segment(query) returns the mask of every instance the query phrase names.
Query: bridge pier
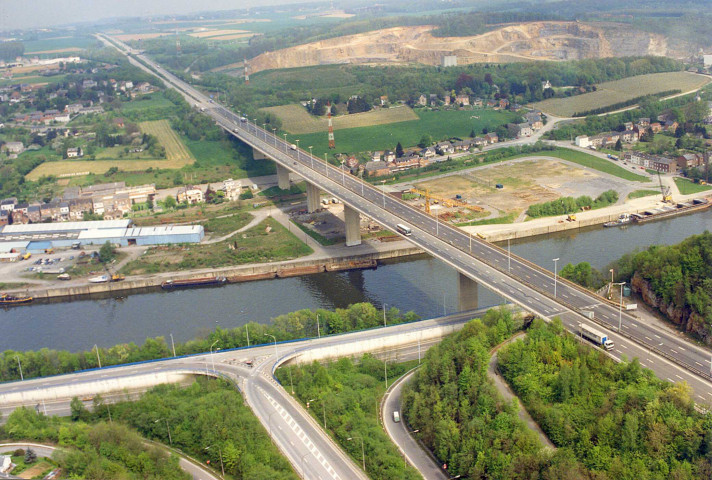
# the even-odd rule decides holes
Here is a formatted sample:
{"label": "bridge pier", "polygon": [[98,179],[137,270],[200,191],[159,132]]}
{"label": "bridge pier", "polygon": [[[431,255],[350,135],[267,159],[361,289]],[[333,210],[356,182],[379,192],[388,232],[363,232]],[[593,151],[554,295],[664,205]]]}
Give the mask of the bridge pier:
{"label": "bridge pier", "polygon": [[315,185],[307,182],[307,187],[306,191],[307,195],[307,209],[309,213],[313,213],[320,208],[320,189]]}
{"label": "bridge pier", "polygon": [[477,309],[479,307],[478,302],[478,283],[470,278],[458,272],[459,283],[458,281],[458,303],[459,311],[464,311]]}
{"label": "bridge pier", "polygon": [[262,160],[267,159],[263,152],[254,148],[253,149],[253,159],[256,160]]}
{"label": "bridge pier", "polygon": [[278,187],[283,190],[288,190],[290,187],[290,181],[289,177],[290,171],[286,168],[280,165],[281,164],[276,164],[277,175],[278,179]]}
{"label": "bridge pier", "polygon": [[359,212],[344,204],[344,216],[346,231],[346,246],[356,246],[361,244],[360,221],[360,216]]}

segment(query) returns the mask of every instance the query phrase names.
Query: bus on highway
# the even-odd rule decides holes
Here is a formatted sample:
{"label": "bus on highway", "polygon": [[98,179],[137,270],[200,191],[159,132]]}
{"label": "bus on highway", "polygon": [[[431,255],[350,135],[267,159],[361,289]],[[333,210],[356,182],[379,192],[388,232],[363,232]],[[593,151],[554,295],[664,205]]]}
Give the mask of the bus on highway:
{"label": "bus on highway", "polygon": [[406,236],[410,236],[412,233],[411,228],[402,224],[397,224],[396,227],[397,231],[402,234]]}

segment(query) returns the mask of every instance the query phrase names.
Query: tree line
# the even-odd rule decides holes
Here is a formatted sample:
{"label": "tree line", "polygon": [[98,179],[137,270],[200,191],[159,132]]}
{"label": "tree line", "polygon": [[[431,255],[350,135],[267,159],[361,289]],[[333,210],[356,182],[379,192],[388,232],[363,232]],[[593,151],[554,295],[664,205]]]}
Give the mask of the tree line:
{"label": "tree line", "polygon": [[[232,329],[217,328],[204,337],[184,342],[175,343],[176,355],[189,355],[208,351],[213,342],[218,341],[216,346],[224,350],[247,346],[248,334],[252,345],[264,342],[268,334],[273,335],[280,341],[342,333],[383,326],[383,311],[368,303],[357,303],[343,309],[329,310],[300,310],[275,317],[270,324],[249,323],[245,326]],[[97,350],[73,352],[43,348],[37,351],[22,352],[7,350],[0,355],[0,381],[20,380],[20,364],[25,379],[73,372],[98,367]],[[163,336],[148,339],[140,346],[132,342],[99,349],[102,366],[114,365],[172,357],[172,345]],[[395,307],[386,311],[386,320],[389,325],[418,320],[418,316],[411,312],[403,314]],[[317,327],[317,315],[320,321]]]}
{"label": "tree line", "polygon": [[582,210],[602,208],[615,203],[618,199],[618,193],[614,190],[609,190],[602,193],[594,200],[590,196],[570,197],[562,197],[552,201],[530,205],[527,210],[527,216],[534,218],[561,215],[574,213]]}

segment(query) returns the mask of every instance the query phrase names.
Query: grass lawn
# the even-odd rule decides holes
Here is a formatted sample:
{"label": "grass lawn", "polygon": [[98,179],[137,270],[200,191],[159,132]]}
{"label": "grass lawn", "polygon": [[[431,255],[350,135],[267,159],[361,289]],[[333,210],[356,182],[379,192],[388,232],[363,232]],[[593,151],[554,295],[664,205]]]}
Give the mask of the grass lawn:
{"label": "grass lawn", "polygon": [[248,211],[242,211],[228,216],[212,218],[203,224],[206,233],[209,233],[215,237],[226,235],[240,229],[249,223],[254,218]]}
{"label": "grass lawn", "polygon": [[[473,130],[478,133],[484,128],[494,130],[497,126],[510,122],[520,117],[514,113],[480,109],[470,110],[448,110],[434,111],[420,109],[415,111],[420,119],[389,124],[387,127],[379,126],[362,127],[345,129],[335,132],[336,152],[354,153],[395,148],[399,141],[404,148],[417,146],[423,135],[428,134],[436,141],[452,137],[467,138]],[[327,131],[317,133],[300,135],[288,135],[287,140],[293,142],[300,138],[300,146],[306,150],[309,145],[314,146],[314,154],[322,157],[325,152],[329,153]]]}
{"label": "grass lawn", "polygon": [[681,194],[684,195],[692,194],[707,191],[712,189],[712,186],[708,185],[702,185],[694,183],[691,181],[683,178],[676,177],[674,180]]}
{"label": "grass lawn", "polygon": [[0,80],[0,87],[8,86],[20,83],[35,84],[45,84],[62,82],[66,79],[67,75],[54,75],[50,76],[36,75],[29,74],[31,75],[15,76],[11,79],[4,79]]}
{"label": "grass lawn", "polygon": [[137,260],[128,263],[121,271],[126,275],[208,268],[215,268],[252,263],[263,263],[290,260],[313,253],[312,249],[306,245],[274,219],[270,217],[248,230],[225,241],[212,244],[164,247],[151,249]]}
{"label": "grass lawn", "polygon": [[585,167],[589,168],[621,178],[626,180],[642,182],[648,182],[652,181],[648,177],[636,174],[609,161],[586,153],[562,148],[558,148],[553,151],[540,152],[540,154],[523,154],[513,158],[524,156],[550,156],[573,162]]}
{"label": "grass lawn", "polygon": [[121,103],[121,112],[132,112],[140,110],[176,107],[173,103],[166,99],[162,92],[157,92],[152,94],[140,97],[131,101]]}
{"label": "grass lawn", "polygon": [[135,226],[146,226],[170,223],[187,223],[204,221],[213,219],[219,216],[225,216],[237,213],[247,212],[250,207],[243,207],[239,201],[219,204],[201,204],[182,209],[173,210],[147,216],[139,216],[133,217]]}
{"label": "grass lawn", "polygon": [[470,226],[500,224],[512,223],[519,214],[515,212],[511,212],[511,213],[498,217],[488,219],[471,221],[462,223],[458,223],[455,225],[459,227]]}
{"label": "grass lawn", "polygon": [[630,193],[627,198],[629,199],[633,199],[660,194],[660,191],[656,190],[651,190],[644,189],[640,190],[636,190]]}
{"label": "grass lawn", "polygon": [[635,76],[614,81],[606,82],[597,85],[597,91],[570,97],[548,99],[543,101],[532,104],[532,107],[557,116],[570,117],[578,113],[604,107],[626,101],[634,98],[672,90],[679,90],[684,93],[700,88],[710,82],[709,78],[686,72],[667,72]]}

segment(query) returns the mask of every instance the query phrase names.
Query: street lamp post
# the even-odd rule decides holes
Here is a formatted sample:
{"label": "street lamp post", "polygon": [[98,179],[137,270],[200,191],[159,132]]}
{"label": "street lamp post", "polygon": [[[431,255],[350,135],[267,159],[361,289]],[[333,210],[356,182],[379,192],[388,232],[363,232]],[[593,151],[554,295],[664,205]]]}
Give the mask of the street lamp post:
{"label": "street lamp post", "polygon": [[100,359],[98,346],[95,344],[93,348],[97,349],[96,350],[97,357],[99,368],[102,368],[101,361]]}
{"label": "street lamp post", "polygon": [[325,174],[328,179],[328,155],[325,151],[324,155],[325,161]]}
{"label": "street lamp post", "polygon": [[297,160],[299,160],[299,145],[300,139],[296,139],[295,142],[296,142],[297,150],[296,149],[297,156]]}
{"label": "street lamp post", "polygon": [[175,358],[176,356],[174,341],[172,333],[170,333],[171,343],[173,355]]}
{"label": "street lamp post", "polygon": [[267,143],[267,136],[266,123],[262,123],[263,127],[265,143]]}
{"label": "street lamp post", "polygon": [[313,146],[309,145],[311,146],[308,147],[310,151],[310,157],[312,171],[314,169],[314,165],[313,150]]}
{"label": "street lamp post", "polygon": [[250,347],[249,332],[247,324],[245,326],[246,331],[247,345],[249,347]]}
{"label": "street lamp post", "polygon": [[612,285],[619,285],[620,287],[619,309],[619,319],[618,332],[620,332],[622,327],[622,305],[623,291],[623,287],[625,284],[625,282],[619,282],[617,283],[612,283]]}
{"label": "street lamp post", "polygon": [[508,272],[511,272],[511,254],[510,243],[510,239],[508,239],[507,242],[508,260]]}
{"label": "street lamp post", "polygon": [[21,377],[21,381],[24,381],[24,378],[21,365],[20,359],[18,355],[15,355],[16,360],[17,358],[19,370]]}
{"label": "street lamp post", "polygon": [[165,420],[166,425],[168,434],[169,440],[170,445],[172,445],[172,438],[169,426],[168,421],[166,418],[162,418],[154,421],[154,423],[158,423],[161,420]]}
{"label": "street lamp post", "polygon": [[353,436],[355,437],[349,437],[348,436],[347,441],[352,441],[355,439],[353,438],[357,438],[361,441],[362,457],[362,468],[365,472],[365,457],[364,446],[362,437],[358,436]]}
{"label": "street lamp post", "polygon": [[382,308],[383,310],[383,315],[384,327],[388,326],[387,325],[386,310],[387,303],[384,303]]}
{"label": "street lamp post", "polygon": [[214,358],[212,349],[219,340],[216,340],[210,347],[210,353],[213,369],[214,373],[215,371],[215,369]]}
{"label": "street lamp post", "polygon": [[283,133],[285,146],[285,154],[287,151],[288,146],[287,141],[287,133]]}
{"label": "street lamp post", "polygon": [[273,138],[275,148],[277,145],[276,141],[277,143],[276,131],[277,129],[273,127],[272,129],[273,133]]}
{"label": "street lamp post", "polygon": [[345,174],[344,163],[345,163],[343,159],[341,160],[342,178],[342,185],[346,186],[345,185]]}
{"label": "street lamp post", "polygon": [[272,337],[274,341],[275,357],[279,356],[278,355],[278,352],[276,338],[274,335],[268,334],[266,333],[263,335]]}
{"label": "street lamp post", "polygon": [[388,388],[387,373],[387,359],[384,359],[384,380],[386,389]]}
{"label": "street lamp post", "polygon": [[557,263],[559,259],[560,258],[554,258],[553,260],[555,268],[554,269],[554,296],[556,299],[557,293]]}
{"label": "street lamp post", "polygon": [[316,316],[317,326],[318,337],[320,340],[320,326],[319,319],[319,315],[317,312]]}
{"label": "street lamp post", "polygon": [[225,475],[223,460],[220,446],[216,445],[210,445],[212,446],[205,447],[204,451],[205,450],[209,450],[211,447],[216,446],[218,447],[219,454],[221,466],[222,476],[223,479]]}
{"label": "street lamp post", "polygon": [[386,180],[383,180],[381,181],[382,185],[382,192],[383,204],[383,208],[385,208],[385,184]]}

